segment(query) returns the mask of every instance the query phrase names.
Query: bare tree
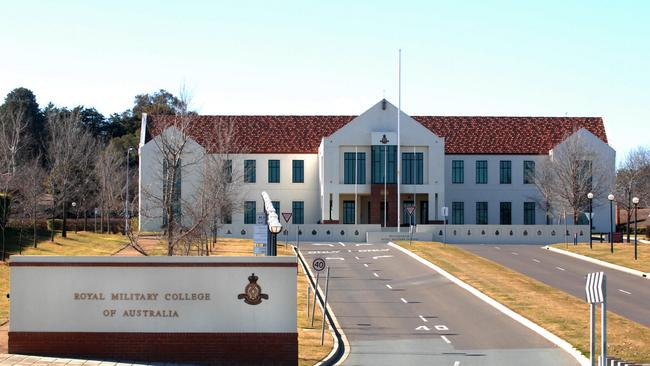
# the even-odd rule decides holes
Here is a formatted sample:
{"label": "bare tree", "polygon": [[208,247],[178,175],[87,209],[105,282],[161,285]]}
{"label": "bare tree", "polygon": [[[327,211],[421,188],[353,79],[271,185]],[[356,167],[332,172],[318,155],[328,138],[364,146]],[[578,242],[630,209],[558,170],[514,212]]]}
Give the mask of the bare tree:
{"label": "bare tree", "polygon": [[41,206],[42,196],[44,192],[44,185],[47,174],[40,163],[41,159],[39,156],[34,159],[21,166],[20,171],[20,179],[21,183],[19,187],[20,197],[20,204],[26,217],[30,219],[32,228],[32,241],[35,248],[37,247],[37,221],[41,212]]}
{"label": "bare tree", "polygon": [[15,178],[16,170],[20,153],[27,144],[27,139],[26,132],[29,125],[29,121],[27,117],[27,111],[25,105],[21,105],[16,108],[11,108],[3,109],[2,115],[0,115],[0,167],[4,167],[0,173],[0,197],[2,206],[0,209],[0,229],[2,232],[2,250],[1,257],[3,262],[6,257],[6,253],[5,234],[8,221],[9,211],[9,193],[11,185]]}
{"label": "bare tree", "polygon": [[84,181],[84,176],[89,173],[96,147],[96,141],[90,133],[86,131],[79,121],[79,111],[64,111],[51,112],[48,116],[48,125],[49,139],[47,160],[51,168],[49,176],[49,186],[54,202],[52,207],[56,207],[56,203],[60,203],[63,217],[62,224],[62,236],[66,237],[66,226],[68,203],[75,193],[75,188]]}
{"label": "bare tree", "polygon": [[98,192],[98,204],[101,213],[100,218],[100,232],[104,229],[105,220],[107,224],[107,231],[110,231],[110,212],[119,208],[120,204],[120,199],[124,184],[121,178],[121,172],[124,167],[118,148],[114,144],[109,144],[97,157],[95,168],[95,174],[97,178]]}
{"label": "bare tree", "polygon": [[554,184],[555,176],[551,160],[549,159],[543,159],[536,162],[536,167],[533,175],[529,178],[539,191],[539,194],[528,198],[536,202],[538,206],[544,210],[545,214],[545,220],[547,225],[551,223],[556,209],[555,205],[559,203],[556,194]]}
{"label": "bare tree", "polygon": [[627,221],[627,241],[630,242],[630,223],[634,206],[632,201],[633,197],[638,196],[642,201],[642,205],[647,204],[648,200],[647,186],[650,179],[650,149],[645,147],[638,147],[629,152],[619,167],[616,177],[616,201],[618,206],[626,210]]}
{"label": "bare tree", "polygon": [[566,139],[564,143],[555,150],[548,160],[541,163],[536,170],[534,181],[545,203],[543,206],[546,210],[550,209],[557,214],[563,211],[572,214],[574,223],[578,223],[580,216],[588,210],[589,204],[588,193],[592,193],[597,197],[603,197],[608,193],[612,183],[610,175],[606,164],[596,151],[578,134]]}

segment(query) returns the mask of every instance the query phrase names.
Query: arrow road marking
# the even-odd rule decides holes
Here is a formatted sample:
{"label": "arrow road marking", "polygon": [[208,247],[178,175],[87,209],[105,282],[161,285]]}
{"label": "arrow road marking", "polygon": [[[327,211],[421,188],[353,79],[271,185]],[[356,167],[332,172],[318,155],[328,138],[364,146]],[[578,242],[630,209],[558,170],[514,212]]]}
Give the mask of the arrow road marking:
{"label": "arrow road marking", "polygon": [[426,327],[428,326],[423,325],[421,326],[417,326],[419,327],[415,328],[415,330],[419,330],[430,331],[430,328]]}
{"label": "arrow road marking", "polygon": [[373,276],[377,277],[378,279],[379,275],[377,273],[373,272]]}
{"label": "arrow road marking", "polygon": [[335,245],[331,244],[312,244],[315,246],[327,246],[332,247]]}
{"label": "arrow road marking", "polygon": [[389,258],[394,256],[390,255],[384,255],[382,256],[373,256],[372,259],[377,260],[375,259],[384,258]]}
{"label": "arrow road marking", "polygon": [[386,284],[386,287],[390,289],[392,289],[392,286],[390,284]]}
{"label": "arrow road marking", "polygon": [[626,291],[621,289],[618,289],[619,291],[629,295],[631,295],[631,292]]}
{"label": "arrow road marking", "polygon": [[347,246],[343,243],[341,242],[337,243],[344,247]]}
{"label": "arrow road marking", "polygon": [[402,298],[401,297],[401,301],[404,303],[408,303],[408,301],[406,299]]}
{"label": "arrow road marking", "polygon": [[440,337],[448,344],[452,343],[451,342],[446,336],[442,335]]}
{"label": "arrow road marking", "polygon": [[327,257],[324,259],[329,260],[345,260],[344,258],[340,257]]}
{"label": "arrow road marking", "polygon": [[537,263],[541,263],[542,262],[537,259],[532,259],[533,261]]}
{"label": "arrow road marking", "polygon": [[424,322],[428,322],[428,320],[424,317],[421,315],[419,315],[419,318]]}

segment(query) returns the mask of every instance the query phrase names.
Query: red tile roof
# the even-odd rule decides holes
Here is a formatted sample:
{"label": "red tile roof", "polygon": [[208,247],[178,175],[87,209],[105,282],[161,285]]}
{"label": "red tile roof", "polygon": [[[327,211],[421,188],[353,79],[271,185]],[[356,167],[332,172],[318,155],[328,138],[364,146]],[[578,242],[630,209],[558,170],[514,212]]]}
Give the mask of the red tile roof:
{"label": "red tile roof", "polygon": [[[601,117],[466,117],[444,116],[411,116],[438,136],[445,137],[445,153],[450,154],[547,154],[550,149],[581,128],[585,128],[603,141],[607,142],[603,121]],[[189,135],[203,146],[214,146],[217,128],[231,122],[237,146],[243,151],[250,153],[316,153],[322,138],[330,135],[351,121],[357,116],[223,116],[198,115],[189,117]],[[177,116],[149,116],[148,125],[159,127],[173,124]]]}

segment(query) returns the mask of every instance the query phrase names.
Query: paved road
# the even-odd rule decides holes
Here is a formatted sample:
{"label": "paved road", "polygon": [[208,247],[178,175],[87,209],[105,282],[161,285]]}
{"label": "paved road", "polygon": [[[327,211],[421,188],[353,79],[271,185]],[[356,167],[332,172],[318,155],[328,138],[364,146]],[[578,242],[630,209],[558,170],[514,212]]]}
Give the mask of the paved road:
{"label": "paved road", "polygon": [[650,280],[594,264],[544,249],[538,245],[470,244],[457,244],[457,246],[510,268],[582,299],[585,297],[585,277],[588,272],[605,271],[607,278],[608,300],[608,310],[612,311],[629,319],[650,327]]}
{"label": "paved road", "polygon": [[384,244],[326,243],[301,244],[301,251],[309,262],[317,257],[326,258],[331,268],[331,276],[329,293],[330,304],[351,344],[350,354],[345,365],[444,365],[455,366],[478,365],[578,365],[573,358],[538,335],[507,317],[430,269],[406,255]]}

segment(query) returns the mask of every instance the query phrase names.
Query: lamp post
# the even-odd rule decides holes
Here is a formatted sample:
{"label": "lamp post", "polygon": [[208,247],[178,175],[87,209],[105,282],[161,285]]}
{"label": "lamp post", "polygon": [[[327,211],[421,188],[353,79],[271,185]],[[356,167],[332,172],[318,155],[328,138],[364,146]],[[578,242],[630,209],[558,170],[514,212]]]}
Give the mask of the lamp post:
{"label": "lamp post", "polygon": [[126,183],[125,206],[125,214],[124,212],[125,222],[124,235],[127,235],[129,227],[129,208],[128,210],[129,204],[129,164],[130,160],[129,157],[130,151],[134,150],[132,146],[127,149],[126,166]]}
{"label": "lamp post", "polygon": [[593,226],[592,220],[594,219],[593,207],[592,203],[594,199],[594,194],[590,192],[586,194],[588,199],[589,197],[589,249],[593,249],[593,245],[591,241],[591,229]]}
{"label": "lamp post", "polygon": [[75,203],[77,202],[72,202],[71,204],[73,208],[74,209],[76,210],[76,214],[75,227],[75,234],[77,233],[77,229],[78,213],[78,209],[76,209],[77,204]]}
{"label": "lamp post", "polygon": [[635,221],[634,226],[634,259],[637,260],[637,242],[638,244],[637,237],[637,218],[638,208],[639,198],[635,196],[632,200],[632,201],[634,205],[634,211],[635,209],[634,218]]}
{"label": "lamp post", "polygon": [[282,229],[281,223],[280,225],[278,220],[275,221],[279,223],[277,224],[273,224],[269,225],[269,229],[272,235],[271,246],[271,250],[272,256],[277,256],[277,235]]}
{"label": "lamp post", "polygon": [[613,194],[609,194],[608,197],[607,197],[610,203],[610,231],[609,235],[610,243],[610,252],[612,253],[614,252],[613,245],[614,241],[613,240],[613,201],[615,198]]}

